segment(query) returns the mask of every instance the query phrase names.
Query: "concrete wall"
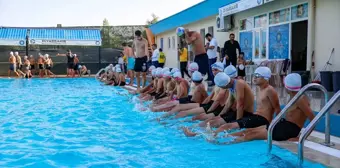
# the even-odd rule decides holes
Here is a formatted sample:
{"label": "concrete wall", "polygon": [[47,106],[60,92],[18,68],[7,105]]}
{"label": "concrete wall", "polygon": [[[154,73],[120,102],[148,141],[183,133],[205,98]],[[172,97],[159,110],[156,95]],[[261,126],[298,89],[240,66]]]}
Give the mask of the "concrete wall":
{"label": "concrete wall", "polygon": [[332,48],[336,48],[334,54],[330,61],[333,65],[327,70],[340,71],[340,0],[316,0],[315,25],[315,64],[317,70],[321,70],[326,63],[329,57]]}

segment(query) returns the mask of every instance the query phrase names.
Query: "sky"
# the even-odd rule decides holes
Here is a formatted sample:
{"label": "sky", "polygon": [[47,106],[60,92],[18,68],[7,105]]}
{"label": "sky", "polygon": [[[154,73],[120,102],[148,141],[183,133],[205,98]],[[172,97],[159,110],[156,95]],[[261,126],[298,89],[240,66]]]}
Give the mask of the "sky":
{"label": "sky", "polygon": [[102,25],[103,19],[107,18],[110,24],[114,26],[121,25],[140,25],[145,24],[147,19],[151,19],[151,14],[154,13],[161,19],[163,19],[202,1],[204,0],[119,0],[121,1],[115,0],[0,0],[0,26],[23,27],[44,27],[55,26],[60,23],[64,26],[98,26]]}

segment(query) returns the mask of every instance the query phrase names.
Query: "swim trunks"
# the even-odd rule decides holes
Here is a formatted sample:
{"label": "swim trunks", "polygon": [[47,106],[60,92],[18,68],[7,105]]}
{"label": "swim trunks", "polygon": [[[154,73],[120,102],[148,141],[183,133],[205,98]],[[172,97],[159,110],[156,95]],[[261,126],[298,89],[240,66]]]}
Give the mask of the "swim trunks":
{"label": "swim trunks", "polygon": [[34,70],[35,69],[35,65],[30,65],[30,70]]}
{"label": "swim trunks", "polygon": [[153,93],[149,93],[151,97],[152,96],[156,96],[158,94],[155,92],[151,92]]}
{"label": "swim trunks", "polygon": [[79,64],[74,64],[73,70],[74,69],[75,71],[79,70]]}
{"label": "swim trunks", "polygon": [[301,128],[294,123],[290,122],[283,118],[277,123],[278,124],[274,127],[272,136],[273,140],[280,141],[284,141],[288,140],[292,138],[298,137],[299,134],[301,130]]}
{"label": "swim trunks", "polygon": [[223,110],[224,106],[219,105],[216,109],[210,112],[207,112],[206,110],[206,114],[211,114],[212,113],[216,116],[218,116],[221,112]]}
{"label": "swim trunks", "polygon": [[[233,110],[229,110],[229,111],[221,115],[221,119],[222,117],[226,123],[230,123],[235,121],[237,117],[237,111]],[[254,115],[254,114],[250,112],[244,111],[243,116],[244,117],[248,117]]]}
{"label": "swim trunks", "polygon": [[146,72],[147,70],[147,56],[143,56],[145,57],[137,58],[135,60],[134,71],[137,72]]}
{"label": "swim trunks", "polygon": [[202,104],[199,106],[203,108],[206,113],[210,107],[211,107],[214,102],[212,99],[209,103],[205,104]]}
{"label": "swim trunks", "polygon": [[125,86],[126,84],[126,83],[122,81],[119,86]]}
{"label": "swim trunks", "polygon": [[74,63],[72,62],[68,62],[67,64],[67,68],[70,69],[74,69]]}
{"label": "swim trunks", "polygon": [[40,70],[44,69],[44,68],[43,64],[39,64],[39,68]]}
{"label": "swim trunks", "polygon": [[46,65],[46,68],[44,69],[51,70],[51,65]]}
{"label": "swim trunks", "polygon": [[155,99],[159,99],[163,98],[167,96],[166,94],[162,95],[164,93],[159,93],[155,95]]}
{"label": "swim trunks", "polygon": [[15,71],[16,69],[16,64],[10,64],[9,70],[10,69],[11,71]]}
{"label": "swim trunks", "polygon": [[187,97],[181,98],[179,99],[179,103],[182,104],[197,103],[192,101],[191,102],[192,96],[190,95]]}
{"label": "swim trunks", "polygon": [[200,54],[195,56],[194,61],[195,62],[197,63],[199,68],[198,70],[203,76],[206,75],[209,70],[208,56],[205,52],[204,54]]}
{"label": "swim trunks", "polygon": [[238,120],[235,121],[238,123],[238,124],[240,128],[254,128],[265,125],[268,126],[270,124],[266,118],[262,116],[255,114],[252,115],[247,117],[243,116],[245,117],[242,118]]}
{"label": "swim trunks", "polygon": [[135,58],[133,57],[128,57],[127,71],[128,70],[134,70],[135,62]]}

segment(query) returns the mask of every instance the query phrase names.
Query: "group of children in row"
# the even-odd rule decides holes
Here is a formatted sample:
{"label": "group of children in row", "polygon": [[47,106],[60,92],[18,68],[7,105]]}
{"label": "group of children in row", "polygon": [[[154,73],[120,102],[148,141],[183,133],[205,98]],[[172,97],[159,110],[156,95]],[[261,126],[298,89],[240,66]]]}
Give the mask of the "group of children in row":
{"label": "group of children in row", "polygon": [[[216,138],[220,132],[229,131],[226,135],[232,139],[226,143],[236,143],[253,140],[260,140],[267,139],[267,129],[274,117],[281,112],[278,94],[274,88],[268,84],[271,77],[271,70],[267,67],[259,67],[255,70],[254,77],[254,83],[259,89],[256,102],[256,109],[254,110],[255,97],[251,88],[244,80],[237,78],[237,69],[231,64],[224,69],[223,63],[217,62],[211,66],[214,77],[215,86],[210,96],[207,91],[207,86],[199,70],[198,64],[194,62],[188,66],[188,70],[191,75],[191,82],[184,79],[178,69],[161,68],[149,67],[152,77],[152,81],[145,87],[140,90],[139,97],[141,101],[153,101],[150,107],[152,112],[165,112],[165,114],[156,120],[161,121],[187,117],[191,117],[188,121],[200,121],[199,124],[193,125],[189,127],[182,127],[184,134],[191,137],[202,134],[194,131],[194,129],[206,128],[204,134],[208,134],[215,138],[207,140],[214,142],[218,142]],[[274,128],[272,138],[278,141],[297,140],[307,118],[310,120],[314,120],[314,114],[311,109],[307,96],[302,96],[288,111],[285,118],[280,120]],[[118,66],[114,69],[111,65],[111,70],[107,67],[107,71],[98,77],[102,81],[107,84],[121,85],[125,84],[125,77]],[[294,73],[287,75],[284,81],[285,87],[291,99],[295,96],[301,88],[301,75]],[[130,90],[129,93],[136,93]]]}

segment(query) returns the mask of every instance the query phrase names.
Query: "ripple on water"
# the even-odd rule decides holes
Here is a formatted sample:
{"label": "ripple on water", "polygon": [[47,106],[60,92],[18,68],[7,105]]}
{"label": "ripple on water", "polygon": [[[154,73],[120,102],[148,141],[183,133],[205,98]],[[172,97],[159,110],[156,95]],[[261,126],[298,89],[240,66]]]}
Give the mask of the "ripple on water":
{"label": "ripple on water", "polygon": [[[208,143],[201,138],[187,138],[178,130],[178,126],[183,124],[171,120],[172,126],[165,126],[150,120],[162,114],[155,114],[148,112],[140,112],[134,107],[141,102],[135,100],[132,96],[121,96],[116,93],[128,93],[126,91],[112,87],[102,86],[93,79],[35,79],[33,80],[0,80],[0,87],[1,96],[0,101],[0,167],[29,167],[40,168],[54,167],[58,168],[69,167],[111,168],[116,167],[165,167],[169,168],[186,167],[247,167],[256,168],[266,166],[274,167],[284,160],[286,164],[295,162],[296,156],[284,150],[274,147],[274,151],[281,159],[271,159],[266,156],[266,144],[262,142],[256,142],[225,146],[219,146]],[[323,167],[317,164],[306,163],[306,167]]]}

